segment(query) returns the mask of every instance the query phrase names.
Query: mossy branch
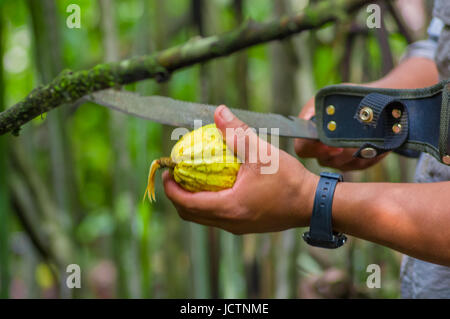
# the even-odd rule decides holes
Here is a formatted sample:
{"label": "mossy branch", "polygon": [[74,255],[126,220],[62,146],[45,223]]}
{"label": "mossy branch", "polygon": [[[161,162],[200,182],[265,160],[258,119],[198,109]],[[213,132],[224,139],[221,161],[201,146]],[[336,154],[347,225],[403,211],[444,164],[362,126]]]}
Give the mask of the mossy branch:
{"label": "mossy branch", "polygon": [[37,116],[49,111],[65,103],[73,103],[82,97],[93,92],[150,78],[154,78],[158,81],[163,81],[168,79],[171,73],[179,69],[227,55],[255,45],[285,38],[303,31],[319,27],[329,22],[338,20],[353,12],[372,0],[323,0],[294,16],[287,16],[271,22],[263,23],[248,21],[233,31],[220,35],[203,38],[195,38],[181,45],[161,51],[151,55],[132,58],[127,60],[96,65],[93,69],[73,72],[66,70],[48,84],[36,88],[21,101],[0,114],[0,135],[10,132],[17,135],[21,126]]}

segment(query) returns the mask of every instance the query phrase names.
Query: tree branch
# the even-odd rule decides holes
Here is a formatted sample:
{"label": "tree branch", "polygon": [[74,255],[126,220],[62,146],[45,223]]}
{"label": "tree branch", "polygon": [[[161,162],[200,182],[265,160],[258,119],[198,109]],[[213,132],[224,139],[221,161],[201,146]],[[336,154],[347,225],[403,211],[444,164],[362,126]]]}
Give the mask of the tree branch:
{"label": "tree branch", "polygon": [[39,115],[49,111],[65,103],[72,103],[84,96],[93,92],[134,82],[149,78],[154,78],[158,81],[167,80],[172,72],[191,65],[227,55],[255,45],[275,40],[279,40],[303,31],[319,27],[330,21],[335,21],[353,12],[372,0],[327,0],[308,7],[301,14],[283,17],[275,21],[264,23],[257,23],[253,21],[248,21],[235,30],[221,35],[204,38],[195,38],[179,46],[167,49],[148,56],[137,57],[122,61],[100,64],[91,69],[74,72],[66,70],[47,85],[35,88],[27,97],[0,114],[0,135],[10,132],[17,136],[21,126]]}

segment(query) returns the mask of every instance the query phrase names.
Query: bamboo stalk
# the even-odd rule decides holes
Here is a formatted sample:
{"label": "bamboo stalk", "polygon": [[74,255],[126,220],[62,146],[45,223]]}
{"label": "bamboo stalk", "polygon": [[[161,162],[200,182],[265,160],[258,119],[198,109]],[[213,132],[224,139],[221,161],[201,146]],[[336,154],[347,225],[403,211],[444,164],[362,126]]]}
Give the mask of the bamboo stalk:
{"label": "bamboo stalk", "polygon": [[[190,242],[190,252],[192,261],[193,289],[193,296],[196,298],[211,298],[211,279],[213,275],[211,272],[210,261],[208,253],[210,245],[215,243],[210,241],[208,228],[194,223],[190,223],[189,227],[191,231]],[[197,34],[202,37],[206,35],[206,29],[211,30],[211,25],[205,19],[208,13],[208,7],[211,3],[201,0],[191,0],[191,9],[193,21],[193,25]],[[200,91],[199,93],[201,101],[207,103],[211,92],[212,86],[210,85],[211,75],[207,66],[201,62],[199,71]]]}
{"label": "bamboo stalk", "polygon": [[[32,28],[34,36],[34,42],[35,62],[40,78],[41,83],[47,83],[63,69],[63,62],[61,49],[61,45],[56,4],[54,0],[45,0],[40,2],[32,1],[27,2],[31,16]],[[55,200],[56,218],[54,222],[57,227],[61,228],[61,232],[72,230],[72,219],[70,215],[70,202],[69,198],[71,193],[68,189],[70,184],[68,177],[68,170],[66,165],[70,162],[69,158],[70,150],[64,123],[64,116],[66,109],[59,109],[49,115],[47,119],[49,134],[51,172],[52,196]],[[73,293],[64,285],[60,285],[60,292],[61,298],[70,297]],[[66,265],[61,265],[60,273],[64,273]]]}
{"label": "bamboo stalk", "polygon": [[[9,191],[7,185],[8,174],[7,155],[8,143],[7,138],[2,136],[0,139],[0,298],[8,298],[9,294],[9,275],[10,271],[9,258],[9,222],[10,218],[9,195]],[[0,111],[4,109],[4,88],[3,65],[3,23],[2,8],[3,4],[0,2]]]}
{"label": "bamboo stalk", "polygon": [[[115,214],[115,223],[116,225],[113,237],[114,244],[113,249],[113,256],[118,272],[118,278],[117,293],[121,298],[136,297],[138,293],[133,287],[132,282],[138,282],[137,273],[138,269],[137,265],[128,263],[127,259],[131,256],[137,256],[141,253],[135,249],[135,240],[130,228],[130,221],[132,216],[129,212],[135,211],[136,204],[129,190],[129,176],[128,172],[132,171],[128,152],[125,153],[128,133],[126,125],[127,117],[123,114],[117,112],[113,112],[110,117],[109,126],[112,147],[115,160],[111,168],[114,173],[113,182],[113,198],[122,200],[116,200],[112,203]],[[114,2],[107,0],[99,0],[99,4],[101,16],[101,28],[103,43],[104,57],[105,61],[113,63],[119,61],[119,40],[117,36],[118,32],[114,8]],[[125,214],[121,214],[121,210],[126,210]],[[136,269],[127,269],[130,267],[136,267]],[[130,247],[125,249],[128,244]]]}
{"label": "bamboo stalk", "polygon": [[[140,225],[138,234],[139,248],[139,262],[140,292],[141,298],[153,298],[153,263],[150,261],[154,259],[152,253],[156,250],[154,244],[157,240],[151,231],[150,225],[154,222],[153,214],[154,210],[153,205],[145,205],[139,204],[137,210]],[[143,1],[143,13],[138,24],[138,31],[136,35],[134,48],[135,54],[148,54],[151,50],[151,42],[153,38],[150,31],[151,29],[149,21],[151,21],[149,3],[148,1]],[[136,160],[136,171],[145,171],[148,167],[147,161],[149,152],[147,147],[148,133],[148,125],[139,119],[131,119],[131,124],[136,126],[138,133],[135,140],[130,140],[130,143],[134,144],[136,148],[140,150],[139,154]],[[141,82],[135,89],[140,93],[145,95],[150,93],[149,83]],[[138,183],[132,183],[131,188],[131,193],[136,193],[144,188]],[[137,184],[138,189],[132,184]]]}
{"label": "bamboo stalk", "polygon": [[[299,65],[299,59],[292,39],[286,39],[283,41],[274,43],[269,45],[271,61],[271,82],[272,100],[270,112],[274,112],[286,115],[292,114],[297,101],[296,73]],[[286,231],[281,233],[272,235],[272,247],[275,258],[273,262],[275,280],[273,295],[277,298],[294,298],[297,284],[297,278],[295,270],[298,251],[297,231]],[[274,11],[277,17],[281,17],[289,11],[289,4],[287,0],[281,0],[274,3]],[[292,146],[286,138],[280,141],[280,148],[285,149]]]}
{"label": "bamboo stalk", "polygon": [[[61,268],[67,266],[73,259],[73,241],[69,239],[68,235],[60,226],[58,219],[58,211],[43,181],[38,174],[33,168],[20,144],[15,146],[10,148],[15,170],[21,173],[23,179],[35,199],[36,215],[36,216],[29,217],[34,219],[28,219],[28,223],[34,230],[34,232],[49,238],[48,245],[50,253],[49,256],[54,264]],[[45,224],[46,228],[40,227]]]}

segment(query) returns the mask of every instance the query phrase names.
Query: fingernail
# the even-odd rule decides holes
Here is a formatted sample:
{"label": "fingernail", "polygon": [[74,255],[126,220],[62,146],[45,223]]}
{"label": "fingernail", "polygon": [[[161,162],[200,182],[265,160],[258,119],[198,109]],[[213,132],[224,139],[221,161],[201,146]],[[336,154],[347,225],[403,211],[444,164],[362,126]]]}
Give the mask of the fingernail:
{"label": "fingernail", "polygon": [[221,109],[220,115],[225,122],[231,122],[234,118],[234,116],[230,110],[225,106],[223,106],[222,111]]}
{"label": "fingernail", "polygon": [[343,148],[329,148],[329,155],[334,156],[340,155],[344,150]]}

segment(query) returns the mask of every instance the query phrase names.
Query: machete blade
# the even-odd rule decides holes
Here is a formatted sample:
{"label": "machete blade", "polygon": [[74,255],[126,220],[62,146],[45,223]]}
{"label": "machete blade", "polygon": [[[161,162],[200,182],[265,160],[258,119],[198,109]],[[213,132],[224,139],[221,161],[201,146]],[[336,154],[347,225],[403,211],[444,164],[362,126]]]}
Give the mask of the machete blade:
{"label": "machete blade", "polygon": [[[201,121],[201,125],[214,123],[214,112],[217,106],[176,100],[168,97],[158,96],[144,96],[128,91],[120,91],[109,89],[90,94],[83,99],[133,116],[173,126],[194,128],[194,121]],[[315,123],[292,116],[287,117],[279,114],[254,112],[240,109],[230,108],[233,113],[250,127],[258,130],[267,129],[267,134],[277,135],[287,137],[317,139],[318,137]]]}

